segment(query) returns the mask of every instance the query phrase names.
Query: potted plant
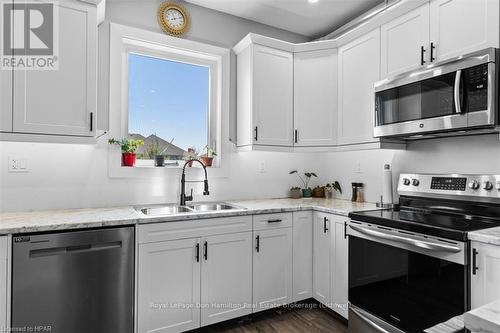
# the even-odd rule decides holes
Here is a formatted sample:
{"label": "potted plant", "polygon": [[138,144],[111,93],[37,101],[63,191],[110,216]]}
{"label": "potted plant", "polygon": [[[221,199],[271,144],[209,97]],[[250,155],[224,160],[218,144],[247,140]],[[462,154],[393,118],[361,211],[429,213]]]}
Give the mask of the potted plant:
{"label": "potted plant", "polygon": [[312,191],[310,187],[309,188],[309,183],[311,179],[311,177],[318,177],[316,173],[312,172],[308,172],[304,173],[304,177],[300,176],[297,170],[293,170],[288,174],[296,174],[304,185],[302,192],[304,198],[310,198],[312,194]]}
{"label": "potted plant", "polygon": [[292,199],[297,199],[302,198],[302,194],[301,189],[300,187],[292,187],[290,190],[290,195]]}
{"label": "potted plant", "polygon": [[156,139],[149,145],[147,150],[146,151],[146,155],[147,155],[149,159],[154,159],[156,168],[157,167],[164,167],[165,165],[165,154],[169,147],[171,145],[175,138],[171,138],[173,139],[164,147],[160,144],[160,142]]}
{"label": "potted plant", "polygon": [[194,147],[189,147],[187,152],[184,157],[185,160],[190,162],[187,163],[188,167],[192,167],[193,160],[198,159],[199,154],[196,148],[193,146]]}
{"label": "potted plant", "polygon": [[125,138],[118,140],[112,138],[108,140],[108,143],[114,145],[118,145],[121,147],[122,157],[122,165],[128,167],[134,167],[136,160],[136,151],[138,147],[144,145],[144,140],[136,140]]}
{"label": "potted plant", "polygon": [[206,149],[207,153],[201,156],[200,155],[200,159],[205,166],[207,167],[211,167],[212,165],[214,156],[217,156],[215,149],[211,148],[207,145],[206,147],[205,145],[205,151]]}
{"label": "potted plant", "polygon": [[340,184],[338,181],[334,181],[334,182],[328,184],[324,187],[325,191],[325,198],[330,199],[334,197],[335,192],[337,192],[342,193],[342,189]]}
{"label": "potted plant", "polygon": [[321,186],[316,186],[312,191],[312,196],[317,198],[321,198],[325,197],[325,187]]}

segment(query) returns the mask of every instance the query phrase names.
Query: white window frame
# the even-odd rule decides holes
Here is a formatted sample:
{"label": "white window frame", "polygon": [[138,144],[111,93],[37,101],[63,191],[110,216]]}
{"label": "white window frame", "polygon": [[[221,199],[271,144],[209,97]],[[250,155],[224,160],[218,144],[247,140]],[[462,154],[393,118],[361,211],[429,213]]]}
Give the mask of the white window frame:
{"label": "white window frame", "polygon": [[[216,149],[219,154],[212,169],[221,169],[224,164],[224,156],[231,148],[223,138],[228,138],[229,126],[228,114],[229,110],[230,50],[228,49],[203,43],[173,37],[150,31],[117,24],[110,22],[110,46],[109,53],[110,57],[109,88],[109,137],[122,138],[128,135],[128,91],[129,87],[128,78],[128,54],[133,53],[168,60],[208,67],[210,72],[209,93],[209,113],[208,144]],[[108,167],[110,176],[122,177],[149,176],[153,174],[163,174],[168,170],[182,168],[183,162],[176,167],[157,168],[153,167],[143,167],[146,163],[140,163],[138,167],[121,167],[121,151],[110,145]]]}

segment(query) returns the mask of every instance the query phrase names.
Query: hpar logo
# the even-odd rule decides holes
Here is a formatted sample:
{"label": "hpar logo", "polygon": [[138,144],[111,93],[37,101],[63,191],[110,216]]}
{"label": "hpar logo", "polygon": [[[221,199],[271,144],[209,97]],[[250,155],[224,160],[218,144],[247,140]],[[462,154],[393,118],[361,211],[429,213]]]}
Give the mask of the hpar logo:
{"label": "hpar logo", "polygon": [[58,6],[57,2],[14,0],[14,2],[1,2],[1,14],[2,22],[1,43],[2,47],[0,69],[28,70],[58,70]]}

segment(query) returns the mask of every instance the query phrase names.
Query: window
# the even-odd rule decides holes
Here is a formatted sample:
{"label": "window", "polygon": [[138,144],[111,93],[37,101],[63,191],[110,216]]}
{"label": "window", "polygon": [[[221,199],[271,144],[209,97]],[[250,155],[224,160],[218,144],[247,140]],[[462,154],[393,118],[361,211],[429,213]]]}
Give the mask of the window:
{"label": "window", "polygon": [[151,160],[156,155],[165,155],[167,160],[181,160],[190,148],[195,148],[199,153],[209,144],[210,72],[209,67],[133,53],[128,53],[128,129],[129,137],[144,140],[145,146],[138,148],[138,158]]}
{"label": "window", "polygon": [[[229,116],[230,50],[225,48],[113,23],[109,23],[109,91],[101,90],[100,108],[109,110],[109,118],[103,118],[102,122],[108,121],[108,137],[115,138],[133,137],[143,139],[147,145],[139,150],[139,159],[136,164],[137,168],[122,167],[122,158],[120,150],[112,146],[108,151],[109,161],[108,165],[110,177],[150,177],[163,176],[170,168],[156,168],[151,154],[166,149],[163,153],[169,161],[181,159],[188,148],[193,145],[200,151],[207,145],[218,153],[213,165],[215,169],[212,173],[222,172],[225,158],[225,152],[229,150]],[[106,73],[103,69],[99,74],[106,80]],[[183,164],[167,163],[173,167]],[[106,62],[102,59],[102,66],[104,70]]]}

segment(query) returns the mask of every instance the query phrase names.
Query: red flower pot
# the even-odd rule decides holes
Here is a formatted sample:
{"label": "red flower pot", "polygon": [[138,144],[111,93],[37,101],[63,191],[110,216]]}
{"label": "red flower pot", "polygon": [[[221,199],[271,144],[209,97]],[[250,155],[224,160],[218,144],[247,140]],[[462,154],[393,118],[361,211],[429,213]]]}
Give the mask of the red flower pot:
{"label": "red flower pot", "polygon": [[209,157],[204,156],[200,157],[200,158],[202,162],[206,167],[210,167],[212,166],[213,158],[214,157]]}
{"label": "red flower pot", "polygon": [[126,167],[132,167],[135,165],[136,159],[136,153],[122,153],[122,165]]}

